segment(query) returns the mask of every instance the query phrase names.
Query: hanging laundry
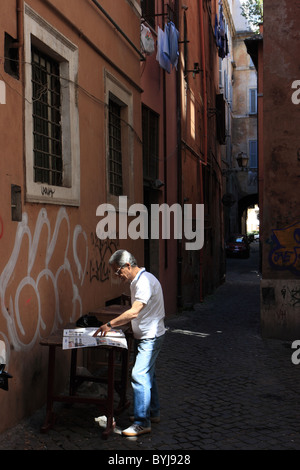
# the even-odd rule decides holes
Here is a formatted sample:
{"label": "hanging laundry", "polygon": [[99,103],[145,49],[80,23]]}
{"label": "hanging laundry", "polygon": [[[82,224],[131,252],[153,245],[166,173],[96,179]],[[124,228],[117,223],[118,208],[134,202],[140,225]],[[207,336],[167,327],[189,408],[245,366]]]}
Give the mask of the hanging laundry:
{"label": "hanging laundry", "polygon": [[165,34],[167,38],[165,42],[166,50],[164,51],[167,55],[173,67],[177,69],[177,66],[179,54],[178,47],[179,33],[175,26],[173,22],[170,21],[165,27]]}
{"label": "hanging laundry", "polygon": [[219,26],[217,12],[215,15],[215,34],[216,44],[218,48],[219,46],[220,37],[219,30]]}
{"label": "hanging laundry", "polygon": [[219,27],[220,35],[223,39],[225,36],[225,27],[224,23],[223,10],[222,3],[220,3],[219,12]]}
{"label": "hanging laundry", "polygon": [[164,32],[159,26],[158,28],[157,45],[157,54],[156,58],[158,61],[161,67],[169,73],[171,72],[171,65],[175,68],[177,68],[179,54],[178,45],[179,37],[179,33],[175,26],[173,22],[169,21],[165,28]]}
{"label": "hanging laundry", "polygon": [[150,29],[143,24],[141,24],[141,48],[142,52],[148,55],[150,55],[154,52],[155,48],[153,36],[152,35]]}
{"label": "hanging laundry", "polygon": [[166,36],[163,30],[159,27],[158,26],[157,41],[157,52],[156,59],[159,63],[160,66],[169,73],[170,73],[171,69],[171,66],[170,61],[167,54],[164,52],[167,48],[168,44],[166,40]]}
{"label": "hanging laundry", "polygon": [[228,55],[229,53],[229,49],[228,38],[227,34],[225,34],[225,55]]}
{"label": "hanging laundry", "polygon": [[219,22],[216,13],[215,20],[215,31],[216,45],[218,49],[218,56],[222,59],[224,59],[229,53],[228,39],[227,35],[225,31],[225,22],[224,18],[223,11],[222,1],[219,1]]}

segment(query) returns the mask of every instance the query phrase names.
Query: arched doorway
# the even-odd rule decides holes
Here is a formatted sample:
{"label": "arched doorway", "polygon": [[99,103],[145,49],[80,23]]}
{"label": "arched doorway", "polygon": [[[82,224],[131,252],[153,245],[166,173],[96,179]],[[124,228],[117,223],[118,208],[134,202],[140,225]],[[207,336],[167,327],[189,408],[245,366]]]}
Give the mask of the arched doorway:
{"label": "arched doorway", "polygon": [[247,216],[247,212],[248,208],[253,207],[258,204],[258,194],[256,193],[254,194],[248,195],[242,198],[238,201],[238,216],[239,232],[242,233],[247,233],[246,226]]}

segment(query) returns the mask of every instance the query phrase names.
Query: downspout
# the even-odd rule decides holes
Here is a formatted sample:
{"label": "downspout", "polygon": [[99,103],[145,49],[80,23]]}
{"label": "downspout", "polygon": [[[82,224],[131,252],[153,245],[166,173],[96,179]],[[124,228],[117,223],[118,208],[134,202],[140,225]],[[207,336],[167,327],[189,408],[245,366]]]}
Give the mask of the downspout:
{"label": "downspout", "polygon": [[[202,204],[204,203],[203,196],[203,187],[202,166],[207,164],[208,135],[207,128],[208,128],[207,103],[207,94],[206,71],[205,49],[204,30],[203,1],[204,0],[199,0],[199,19],[200,41],[201,65],[202,73],[203,101],[204,140],[204,147],[203,151],[204,155],[204,161],[200,160],[199,165],[200,203]],[[200,302],[203,302],[203,247],[199,254],[199,281],[200,285],[199,288]]]}
{"label": "downspout", "polygon": [[[177,127],[177,187],[177,201],[180,206],[182,205],[182,166],[181,143],[181,118],[182,120],[181,111],[181,62],[179,59],[176,75],[176,95]],[[177,242],[177,307],[180,308],[182,307],[182,239],[178,239]],[[179,30],[179,2],[176,2],[176,15],[178,28]]]}
{"label": "downspout", "polygon": [[[203,248],[201,248],[199,252],[199,292],[200,302],[203,302],[203,252]],[[199,168],[198,168],[200,191],[200,204],[204,204],[203,195],[203,174],[202,170],[203,168],[203,164],[199,158],[198,162]]]}
{"label": "downspout", "polygon": [[[164,163],[164,203],[167,203],[168,191],[167,158],[167,139],[168,135],[167,124],[167,98],[166,91],[167,93],[166,80],[166,74],[165,70],[162,71],[163,75],[163,141]],[[168,241],[165,237],[164,244],[164,268],[167,269],[168,267]],[[164,23],[164,0],[161,1],[162,20]]]}
{"label": "downspout", "polygon": [[77,27],[70,19],[70,18],[63,13],[59,9],[59,8],[53,5],[50,0],[43,0],[44,3],[48,5],[49,8],[60,18],[73,30],[78,34],[81,39],[85,41],[88,46],[90,47],[101,57],[119,74],[124,78],[137,90],[141,93],[143,91],[140,86],[140,85],[135,82],[130,76],[117,66],[117,64],[110,59],[93,41],[89,39],[89,37],[84,34],[82,30]]}
{"label": "downspout", "polygon": [[15,48],[19,48],[19,49],[23,47],[23,0],[16,0],[16,4],[17,22],[17,42],[14,43],[13,47]]}
{"label": "downspout", "polygon": [[[163,137],[164,143],[163,141],[164,153],[164,202],[167,203],[167,191],[168,185],[167,178],[168,180],[167,169],[167,109],[166,86],[166,73],[163,69]],[[168,241],[169,240],[165,239],[164,244],[165,248],[164,259],[164,269],[168,268]]]}
{"label": "downspout", "polygon": [[141,62],[142,61],[146,61],[144,56],[141,52],[130,39],[119,26],[113,19],[99,3],[97,0],[91,0],[94,4],[103,14],[111,23],[116,29],[124,38],[129,44],[137,53],[140,57]]}
{"label": "downspout", "polygon": [[16,0],[16,4],[17,24],[17,41],[13,43],[11,47],[14,48],[18,48],[19,50],[19,75],[21,78],[22,70],[22,66],[23,62],[22,57],[22,51],[24,43],[23,34],[23,0]]}
{"label": "downspout", "polygon": [[200,40],[201,66],[202,72],[203,96],[203,108],[204,130],[204,164],[207,165],[207,160],[208,136],[207,129],[208,125],[207,118],[208,120],[207,113],[207,94],[206,71],[205,51],[204,28],[203,5],[203,0],[199,0],[199,18]]}

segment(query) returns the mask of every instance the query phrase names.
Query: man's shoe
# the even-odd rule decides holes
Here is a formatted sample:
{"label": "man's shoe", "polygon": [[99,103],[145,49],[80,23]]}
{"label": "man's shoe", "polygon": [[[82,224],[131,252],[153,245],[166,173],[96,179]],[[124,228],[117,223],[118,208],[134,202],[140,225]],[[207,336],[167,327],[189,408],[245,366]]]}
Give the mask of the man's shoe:
{"label": "man's shoe", "polygon": [[122,432],[123,435],[130,437],[139,436],[139,435],[151,432],[151,427],[144,427],[135,423],[128,428],[123,431]]}

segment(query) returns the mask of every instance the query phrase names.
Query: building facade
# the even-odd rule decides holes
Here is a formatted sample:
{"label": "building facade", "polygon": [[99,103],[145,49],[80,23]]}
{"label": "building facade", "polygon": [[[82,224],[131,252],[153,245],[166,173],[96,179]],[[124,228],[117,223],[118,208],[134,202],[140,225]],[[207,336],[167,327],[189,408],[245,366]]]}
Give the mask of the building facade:
{"label": "building facade", "polygon": [[[156,1],[142,1],[142,25],[149,29],[156,45],[155,52],[146,56],[145,64],[141,63],[142,102],[145,120],[151,118],[156,123],[158,139],[151,139],[157,143],[157,164],[152,175],[145,174],[150,166],[144,165],[144,194],[146,204],[160,203],[183,208],[188,205],[193,208],[191,224],[193,232],[197,231],[197,221],[196,206],[203,206],[203,246],[198,246],[196,241],[193,249],[186,249],[186,244],[190,243],[182,227],[182,237],[165,240],[148,240],[145,245],[145,259],[152,271],[158,274],[164,286],[172,285],[172,290],[166,289],[166,297],[169,304],[179,308],[189,306],[200,301],[223,281],[224,275],[223,208],[220,204],[222,189],[222,182],[220,170],[221,144],[216,137],[222,126],[221,120],[217,118],[217,98],[220,94],[218,79],[218,49],[215,36],[215,17],[218,12],[217,2],[206,1],[174,1],[164,2]],[[171,25],[176,28],[178,38],[177,63],[166,64],[159,56],[160,34],[165,33]]]}
{"label": "building facade", "polygon": [[[233,13],[235,28],[235,34],[233,44],[233,78],[234,86],[232,116],[233,116],[232,137],[232,152],[234,163],[234,168],[239,170],[235,174],[237,179],[238,189],[238,202],[237,207],[238,213],[237,217],[238,221],[237,232],[247,234],[247,212],[250,207],[254,208],[258,203],[258,149],[257,94],[257,73],[251,57],[247,52],[245,43],[245,39],[251,37],[253,33],[247,22],[241,15],[241,1],[235,0],[233,7]],[[240,171],[237,161],[241,153],[245,156],[246,166]]]}
{"label": "building facade", "polygon": [[244,40],[253,34],[248,24],[241,14],[241,0],[235,0],[224,3],[224,14],[225,26],[228,33],[228,41],[230,45],[228,54],[224,59],[220,59],[219,72],[220,89],[224,92],[226,107],[226,125],[225,130],[226,142],[222,152],[223,183],[224,193],[223,197],[224,205],[225,231],[225,240],[233,233],[247,234],[247,219],[248,209],[258,203],[257,164],[257,82],[256,69],[247,50]]}
{"label": "building facade", "polygon": [[[0,286],[1,290],[0,343],[6,347],[6,367],[11,375],[9,392],[0,394],[1,408],[7,410],[0,424],[0,432],[45,403],[46,388],[47,352],[39,343],[56,329],[102,306],[119,302],[123,287],[109,274],[108,259],[117,248],[125,248],[135,253],[139,265],[144,265],[160,279],[164,291],[167,316],[201,301],[225,279],[222,155],[226,146],[226,133],[230,133],[225,110],[231,100],[219,83],[219,58],[227,58],[225,36],[232,48],[231,39],[221,25],[220,4],[228,14],[228,1],[207,0],[192,1],[124,0],[116,2],[91,0],[73,0],[71,9],[69,0],[3,0],[0,9],[2,59],[0,65],[0,134],[2,139],[1,180],[2,212],[0,216]],[[174,209],[192,208],[178,233],[167,236],[148,236],[157,220],[152,219],[152,207],[164,205]],[[162,38],[166,31],[176,40],[175,55],[166,59],[161,48]],[[57,389],[64,387],[64,370],[68,360],[61,351]],[[149,233],[142,233],[143,222]]]}
{"label": "building facade", "polygon": [[[120,295],[120,285],[109,276],[108,257],[117,248],[125,247],[134,252],[139,262],[143,263],[143,240],[121,239],[119,220],[127,216],[126,209],[119,209],[119,195],[126,195],[128,207],[143,200],[140,62],[143,58],[140,49],[140,4],[134,0],[121,2],[73,0],[71,8],[69,0],[51,0],[5,1],[0,3],[1,97],[0,133],[1,137],[1,256],[0,281],[1,295],[0,340],[5,344],[7,368],[12,377],[8,394],[0,390],[1,409],[8,411],[1,415],[0,431],[13,424],[45,402],[47,360],[46,351],[38,343],[57,328],[105,304]],[[109,209],[116,214],[116,222],[106,227],[98,225],[104,213],[102,204],[110,204]],[[117,232],[108,239],[101,238],[101,231]],[[65,354],[60,362],[64,369]]]}
{"label": "building facade", "polygon": [[[260,232],[262,266],[261,295],[261,328],[263,336],[289,340],[298,340],[300,332],[299,311],[299,295],[300,289],[299,272],[299,221],[298,188],[299,162],[298,139],[299,117],[299,84],[297,63],[294,59],[299,42],[295,32],[297,28],[295,11],[299,8],[297,1],[284,2],[264,0],[264,21],[256,38],[246,41],[247,48],[258,70],[258,127]],[[276,48],[273,43],[273,33],[276,28]]]}
{"label": "building facade", "polygon": [[205,0],[197,2],[179,2],[179,22],[181,34],[181,50],[178,77],[180,87],[179,94],[178,108],[180,119],[180,136],[179,143],[181,151],[180,162],[181,173],[180,194],[182,203],[203,204],[204,208],[204,241],[203,248],[199,251],[189,251],[180,249],[182,288],[182,297],[197,302],[203,300],[204,296],[212,292],[223,281],[225,273],[224,252],[224,228],[222,198],[221,147],[224,142],[224,100],[219,88],[218,75],[218,54],[219,46],[217,42],[215,23],[218,13],[218,2]]}
{"label": "building facade", "polygon": [[[294,340],[299,338],[300,331],[299,312],[300,273],[299,264],[299,195],[298,186],[300,161],[299,156],[299,69],[295,60],[299,43],[297,35],[297,17],[295,13],[299,8],[298,1],[284,2],[265,0],[264,5],[263,46],[263,64],[259,71],[260,81],[263,81],[263,103],[261,123],[262,127],[262,146],[263,184],[261,189],[263,204],[262,231],[262,271],[261,294],[261,313],[262,331],[265,336]],[[274,47],[273,40],[274,27],[276,30],[276,43],[279,47]],[[262,46],[260,44],[258,57],[261,58]]]}

